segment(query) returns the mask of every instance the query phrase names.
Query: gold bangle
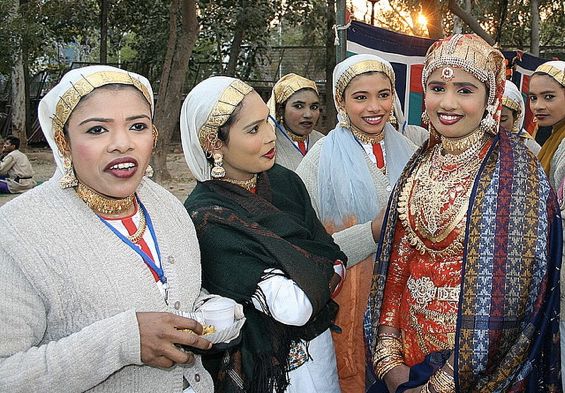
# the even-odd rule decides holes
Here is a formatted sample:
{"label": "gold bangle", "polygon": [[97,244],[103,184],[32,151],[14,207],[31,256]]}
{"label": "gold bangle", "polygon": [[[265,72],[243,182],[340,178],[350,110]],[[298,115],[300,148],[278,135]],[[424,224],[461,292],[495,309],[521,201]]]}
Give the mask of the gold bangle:
{"label": "gold bangle", "polygon": [[455,387],[454,378],[450,375],[441,369],[440,368],[437,372],[432,375],[428,382],[433,389],[437,393],[451,393],[455,391]]}

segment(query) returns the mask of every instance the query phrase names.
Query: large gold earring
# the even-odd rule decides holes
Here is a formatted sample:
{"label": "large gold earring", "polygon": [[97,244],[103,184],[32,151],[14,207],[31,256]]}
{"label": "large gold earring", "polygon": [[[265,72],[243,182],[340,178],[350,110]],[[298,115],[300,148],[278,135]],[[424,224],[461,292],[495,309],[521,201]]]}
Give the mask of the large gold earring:
{"label": "large gold earring", "polygon": [[159,135],[159,132],[154,123],[152,128],[153,142],[153,149],[157,148],[156,147]]}
{"label": "large gold earring", "polygon": [[151,165],[148,164],[144,173],[145,176],[150,178],[154,175],[154,171]]}
{"label": "large gold earring", "polygon": [[427,110],[424,110],[421,116],[421,120],[423,124],[429,124],[430,122],[430,118],[428,113]]}
{"label": "large gold earring", "polygon": [[213,166],[211,170],[211,176],[215,179],[223,178],[225,175],[225,170],[223,167],[223,155],[220,153],[214,153],[213,156],[214,162]]}
{"label": "large gold earring", "polygon": [[338,116],[338,123],[340,127],[350,129],[351,125],[349,117],[346,112],[343,108],[339,108],[338,111],[337,118]]}
{"label": "large gold earring", "polygon": [[65,189],[75,187],[78,185],[78,181],[75,175],[73,166],[71,158],[66,155],[63,158],[63,168],[64,172],[63,177],[59,180],[60,188]]}
{"label": "large gold earring", "polygon": [[495,105],[488,105],[486,109],[487,114],[486,115],[480,122],[479,128],[484,132],[487,133],[496,134],[496,131],[497,123],[494,118],[494,113],[496,112],[497,106]]}
{"label": "large gold earring", "polygon": [[394,109],[391,109],[390,115],[389,118],[389,123],[393,124],[398,125],[398,122],[396,117],[394,113]]}

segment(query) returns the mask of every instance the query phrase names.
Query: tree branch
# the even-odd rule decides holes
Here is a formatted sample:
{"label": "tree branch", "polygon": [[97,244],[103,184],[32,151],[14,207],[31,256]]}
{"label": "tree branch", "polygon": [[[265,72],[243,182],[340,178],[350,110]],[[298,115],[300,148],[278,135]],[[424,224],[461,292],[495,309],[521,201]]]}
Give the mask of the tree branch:
{"label": "tree branch", "polygon": [[490,36],[480,25],[477,20],[470,15],[458,5],[456,0],[449,0],[448,7],[452,13],[458,16],[462,20],[479,36],[485,40],[488,44],[493,45],[496,43],[495,39]]}

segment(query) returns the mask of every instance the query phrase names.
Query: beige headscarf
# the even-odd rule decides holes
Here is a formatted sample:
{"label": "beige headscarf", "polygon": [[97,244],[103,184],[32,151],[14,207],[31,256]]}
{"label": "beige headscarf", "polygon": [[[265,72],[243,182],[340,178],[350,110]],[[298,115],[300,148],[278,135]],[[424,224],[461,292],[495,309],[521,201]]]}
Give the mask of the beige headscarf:
{"label": "beige headscarf", "polygon": [[514,120],[512,129],[511,131],[515,133],[520,133],[523,126],[525,113],[525,106],[523,98],[521,93],[516,85],[512,81],[506,80],[505,85],[504,93],[502,101],[502,105],[508,108],[517,113],[517,118]]}
{"label": "beige headscarf", "polygon": [[[546,140],[538,154],[538,158],[543,166],[546,173],[549,174],[550,172],[551,161],[561,142],[565,136],[565,119],[561,119],[561,121],[553,126],[553,130],[551,136]],[[565,88],[565,61],[550,61],[541,65],[535,70],[534,74],[547,74]]]}
{"label": "beige headscarf", "polygon": [[280,78],[273,87],[271,96],[267,103],[271,116],[275,118],[278,121],[283,120],[277,118],[277,112],[276,114],[277,105],[285,102],[295,93],[300,90],[308,88],[314,90],[318,95],[319,93],[315,82],[311,80],[293,73],[290,73]]}
{"label": "beige headscarf", "polygon": [[56,142],[56,135],[63,136],[63,127],[82,98],[97,88],[111,84],[121,84],[134,86],[144,95],[151,107],[152,116],[154,110],[153,92],[149,81],[143,76],[110,66],[89,66],[72,70],[65,74],[59,83],[43,97],[39,104],[38,110],[40,125],[53,153],[58,170],[62,173],[64,169],[63,160],[63,152]]}
{"label": "beige headscarf", "polygon": [[181,138],[185,159],[194,177],[199,181],[209,180],[211,167],[207,159],[207,146],[216,146],[218,142],[218,133],[219,127],[225,124],[235,109],[254,88],[237,79],[228,77],[218,76],[206,79],[195,86],[187,96],[182,106],[180,120]]}

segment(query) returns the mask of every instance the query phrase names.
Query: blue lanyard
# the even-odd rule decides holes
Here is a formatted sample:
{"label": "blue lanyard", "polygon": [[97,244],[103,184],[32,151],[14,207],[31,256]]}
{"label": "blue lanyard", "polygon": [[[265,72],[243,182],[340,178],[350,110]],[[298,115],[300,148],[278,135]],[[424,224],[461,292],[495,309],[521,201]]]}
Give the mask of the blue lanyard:
{"label": "blue lanyard", "polygon": [[[274,123],[277,129],[290,141],[292,146],[299,152],[301,156],[304,156],[298,147],[294,142],[290,136],[288,134],[276,120],[270,115],[269,116]],[[306,145],[308,149],[309,138],[308,136],[306,140]]]}
{"label": "blue lanyard", "polygon": [[[150,256],[146,254],[143,250],[132,242],[102,217],[98,216],[101,221],[119,238],[142,258],[147,266],[151,268],[157,275],[166,290],[167,288],[167,279],[164,273],[162,266],[157,266]],[[137,198],[137,203],[142,210],[145,216],[147,226],[151,234],[159,260],[161,260],[161,256],[153,225],[150,217],[144,205]]]}

